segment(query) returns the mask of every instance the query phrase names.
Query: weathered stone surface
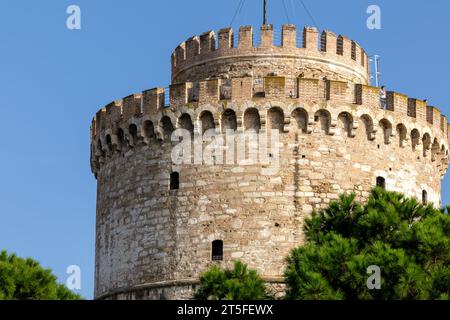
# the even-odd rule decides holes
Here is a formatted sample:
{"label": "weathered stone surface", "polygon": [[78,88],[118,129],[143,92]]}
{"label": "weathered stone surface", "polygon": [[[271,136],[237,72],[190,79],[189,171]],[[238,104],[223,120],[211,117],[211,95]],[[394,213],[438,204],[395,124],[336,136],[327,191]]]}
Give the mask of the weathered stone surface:
{"label": "weathered stone surface", "polygon": [[[109,299],[168,299],[191,298],[200,273],[216,263],[230,267],[234,259],[240,259],[262,275],[275,296],[283,295],[282,275],[286,256],[291,249],[303,243],[302,221],[313,211],[325,207],[342,192],[355,192],[361,201],[367,198],[378,177],[384,177],[387,189],[422,199],[422,192],[427,191],[427,201],[440,206],[441,181],[448,167],[448,126],[446,118],[432,108],[426,114],[426,108],[418,101],[390,93],[389,110],[381,110],[376,89],[368,86],[367,57],[359,46],[356,61],[348,53],[336,54],[336,37],[328,32],[321,38],[324,51],[315,50],[313,45],[318,32],[306,28],[307,48],[295,48],[295,28],[287,25],[283,30],[286,38],[281,48],[269,45],[270,34],[265,39],[263,48],[253,48],[248,28],[242,30],[246,35],[245,46],[231,48],[232,30],[220,30],[218,50],[214,46],[215,34],[210,32],[200,37],[200,48],[196,38],[191,38],[189,45],[180,45],[173,57],[173,88],[170,107],[164,108],[164,89],[155,89],[114,102],[98,112],[91,126],[91,167],[98,181],[97,204],[95,297]],[[261,174],[271,166],[264,164],[238,165],[235,160],[223,165],[189,164],[173,164],[171,155],[178,142],[170,142],[170,133],[177,128],[184,128],[199,135],[206,128],[215,128],[219,132],[229,128],[240,132],[250,128],[279,130],[280,143],[279,166],[275,174]],[[211,261],[212,240],[223,240],[224,261],[220,262]],[[179,190],[169,190],[171,172],[179,172]],[[192,91],[200,80],[199,91]]]}

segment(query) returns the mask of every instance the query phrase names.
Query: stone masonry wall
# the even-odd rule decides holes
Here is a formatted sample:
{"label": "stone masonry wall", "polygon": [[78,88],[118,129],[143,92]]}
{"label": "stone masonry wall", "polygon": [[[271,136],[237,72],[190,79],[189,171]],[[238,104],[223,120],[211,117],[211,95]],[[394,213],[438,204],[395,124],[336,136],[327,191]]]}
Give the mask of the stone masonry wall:
{"label": "stone masonry wall", "polygon": [[[297,39],[294,26],[283,26],[282,46],[274,48],[271,27],[263,26],[259,48],[254,46],[250,28],[240,28],[240,43],[234,48],[232,30],[220,30],[216,41],[213,31],[191,38],[176,49],[172,57],[173,77],[168,106],[164,104],[166,91],[158,87],[115,101],[98,111],[91,125],[91,168],[97,180],[95,298],[100,299],[191,299],[201,273],[215,263],[229,268],[237,258],[261,273],[273,295],[282,296],[284,260],[291,249],[304,243],[303,222],[312,212],[325,207],[342,193],[355,192],[359,201],[365,201],[378,178],[383,178],[387,189],[425,200],[437,207],[441,205],[441,182],[448,166],[448,122],[437,108],[427,106],[425,102],[389,91],[385,110],[381,109],[378,89],[368,86],[368,57],[356,43],[327,31],[320,36],[321,46],[315,48],[318,32],[313,28],[304,28],[302,49],[296,47]],[[266,135],[271,129],[279,132],[279,153],[268,147],[265,153],[270,163],[238,164],[236,154],[230,162],[212,164],[206,163],[174,164],[172,154],[181,140],[171,141],[173,131],[181,128],[197,135],[212,127],[218,133],[231,129],[239,133],[256,131]],[[223,240],[223,261],[212,261],[211,253],[213,240]],[[170,178],[173,171],[179,174],[179,190],[170,190]],[[208,141],[196,143],[197,149],[208,149]]]}
{"label": "stone masonry wall", "polygon": [[[446,161],[443,153],[432,162],[430,156],[423,158],[423,150],[412,151],[411,140],[400,146],[400,135],[392,131],[388,145],[381,129],[374,133],[373,140],[369,140],[368,128],[361,119],[366,110],[347,107],[328,107],[291,105],[261,100],[226,107],[241,115],[254,106],[259,110],[260,116],[270,123],[269,110],[281,108],[284,115],[291,115],[301,108],[308,114],[306,133],[294,116],[283,122],[284,127],[281,133],[280,168],[276,175],[261,175],[262,165],[241,166],[235,165],[172,165],[170,155],[175,142],[151,140],[146,145],[143,141],[132,147],[126,147],[120,152],[113,152],[98,172],[96,296],[101,296],[112,291],[155,282],[195,280],[200,273],[216,262],[211,262],[211,242],[216,239],[224,240],[224,265],[230,266],[233,260],[240,259],[259,272],[264,278],[281,278],[283,271],[284,259],[292,248],[303,243],[302,222],[313,210],[323,208],[344,192],[356,192],[362,202],[374,186],[378,176],[385,177],[387,190],[401,191],[420,200],[424,189],[428,194],[428,200],[438,206],[440,199],[441,168],[438,164]],[[376,124],[384,118],[390,118],[394,127],[405,120],[386,116],[389,111],[370,111]],[[180,190],[169,191],[169,180],[172,170],[180,173]],[[329,128],[323,128],[321,113],[329,112]],[[224,106],[210,109],[215,119],[219,119]],[[166,292],[166,298],[180,297]],[[349,122],[343,115],[352,117]],[[200,114],[202,108],[193,111]],[[410,129],[412,124],[404,123]]]}

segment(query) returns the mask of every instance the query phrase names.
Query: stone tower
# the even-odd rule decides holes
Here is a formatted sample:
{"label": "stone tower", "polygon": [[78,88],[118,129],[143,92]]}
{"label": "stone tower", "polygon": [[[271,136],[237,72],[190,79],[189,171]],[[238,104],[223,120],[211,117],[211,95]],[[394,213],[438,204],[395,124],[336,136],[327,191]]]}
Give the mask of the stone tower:
{"label": "stone tower", "polygon": [[[200,273],[215,263],[230,267],[233,260],[239,259],[258,271],[273,291],[281,291],[284,260],[291,249],[303,243],[302,223],[312,211],[326,206],[343,192],[355,192],[362,202],[376,184],[438,206],[441,198],[441,182],[448,166],[448,122],[437,108],[399,93],[387,92],[385,108],[381,108],[378,88],[371,87],[368,56],[358,44],[344,36],[307,27],[301,33],[292,25],[284,25],[278,33],[270,25],[263,25],[256,37],[251,26],[240,27],[237,35],[229,28],[192,37],[178,46],[172,55],[172,83],[169,89],[155,88],[114,101],[97,112],[91,127],[91,166],[97,180],[95,298],[100,299],[167,299],[190,298]],[[257,163],[238,162],[237,147],[244,145],[244,159],[252,152],[249,144],[274,131],[279,140],[259,154]],[[237,138],[226,136],[223,149],[208,161],[201,154],[212,142],[200,134],[230,132],[251,138],[235,144]],[[190,138],[173,138],[173,132],[181,128],[193,135],[192,149],[200,150],[200,158],[187,152],[189,160],[197,157],[196,161],[181,163],[174,161],[173,154],[180,142],[190,142]],[[275,162],[275,172],[264,172]],[[276,155],[270,152],[276,143]]]}

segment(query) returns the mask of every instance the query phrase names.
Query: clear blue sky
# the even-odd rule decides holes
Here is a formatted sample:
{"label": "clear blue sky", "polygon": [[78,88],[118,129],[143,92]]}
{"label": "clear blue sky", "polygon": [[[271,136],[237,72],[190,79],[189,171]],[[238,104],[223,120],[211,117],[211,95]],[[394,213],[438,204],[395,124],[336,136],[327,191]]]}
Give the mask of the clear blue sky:
{"label": "clear blue sky", "polygon": [[[91,299],[93,289],[96,182],[89,168],[89,126],[96,111],[110,101],[150,88],[170,84],[170,54],[177,44],[192,35],[229,26],[239,0],[166,0],[162,1],[52,0],[0,0],[0,118],[2,122],[3,138],[0,143],[0,248],[38,259],[44,266],[52,268],[62,282],[66,279],[65,271],[68,264],[80,265],[82,272],[82,294]],[[448,80],[450,74],[448,28],[450,4],[447,0],[418,1],[350,0],[344,1],[304,0],[320,29],[327,29],[344,34],[357,41],[371,54],[382,55],[383,83],[391,89],[419,98],[428,98],[430,103],[439,107],[445,114],[450,115]],[[261,0],[247,0],[233,26],[251,24],[258,29],[261,22]],[[285,0],[291,22],[300,26],[313,24],[298,0]],[[379,4],[382,10],[382,30],[369,31],[366,27],[366,10],[369,4]],[[80,5],[82,14],[82,30],[69,31],[66,27],[66,8],[71,4]],[[288,21],[281,0],[269,0],[269,21],[277,28]],[[443,184],[443,203],[450,203],[449,178]]]}

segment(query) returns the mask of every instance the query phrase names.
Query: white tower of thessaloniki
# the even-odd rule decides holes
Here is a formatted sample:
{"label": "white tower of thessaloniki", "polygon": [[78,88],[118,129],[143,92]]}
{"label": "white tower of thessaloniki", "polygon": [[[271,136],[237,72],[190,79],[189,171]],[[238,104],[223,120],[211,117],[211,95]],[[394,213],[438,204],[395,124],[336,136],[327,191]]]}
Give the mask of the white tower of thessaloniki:
{"label": "white tower of thessaloniki", "polygon": [[[172,55],[172,83],[169,89],[155,88],[112,102],[96,113],[91,125],[91,166],[97,182],[95,298],[100,299],[170,299],[191,298],[201,272],[214,264],[230,266],[233,260],[239,259],[258,271],[275,294],[282,291],[284,260],[291,249],[303,243],[302,222],[312,211],[326,206],[341,193],[354,191],[362,202],[376,184],[440,206],[441,182],[448,166],[448,122],[438,109],[416,99],[394,92],[388,92],[385,109],[380,109],[379,89],[371,87],[368,56],[356,42],[328,31],[320,33],[314,28],[305,27],[301,34],[294,25],[284,25],[278,33],[270,25],[264,25],[256,36],[250,26],[241,27],[237,35],[229,28],[192,37],[178,46]],[[204,137],[203,132],[234,133],[222,139],[222,148],[207,159],[205,153],[212,144],[212,139]],[[182,141],[193,147],[183,151],[185,162],[174,161],[174,152]],[[260,143],[268,135],[279,138],[275,143],[270,141],[262,148]],[[180,129],[190,133],[190,137],[172,137]],[[258,144],[257,152],[251,148],[251,142]],[[240,161],[251,157],[257,161]],[[251,139],[239,140],[243,136]]]}

